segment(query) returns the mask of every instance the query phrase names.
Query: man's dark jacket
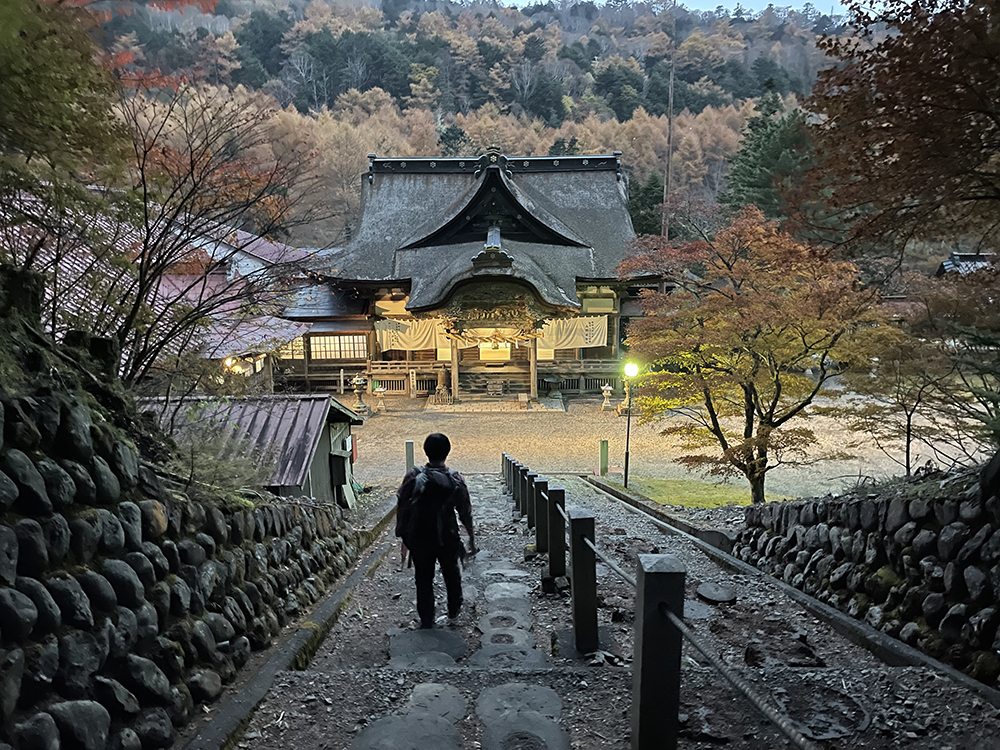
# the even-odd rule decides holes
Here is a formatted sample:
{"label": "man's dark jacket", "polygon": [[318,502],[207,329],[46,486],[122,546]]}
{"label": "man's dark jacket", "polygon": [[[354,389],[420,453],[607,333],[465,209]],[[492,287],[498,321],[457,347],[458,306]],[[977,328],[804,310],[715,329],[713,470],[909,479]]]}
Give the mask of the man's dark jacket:
{"label": "man's dark jacket", "polygon": [[472,514],[470,496],[464,479],[458,472],[441,465],[429,465],[421,467],[415,467],[406,474],[397,495],[396,537],[401,537],[408,548],[416,552],[442,552],[452,554],[456,557],[464,557],[465,550],[460,537],[456,515],[467,529],[472,526]]}

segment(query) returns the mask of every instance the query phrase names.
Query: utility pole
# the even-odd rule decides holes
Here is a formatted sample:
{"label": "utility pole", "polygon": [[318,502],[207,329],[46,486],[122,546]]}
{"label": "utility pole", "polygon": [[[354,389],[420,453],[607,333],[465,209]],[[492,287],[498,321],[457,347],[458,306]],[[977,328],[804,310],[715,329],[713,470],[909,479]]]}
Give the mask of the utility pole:
{"label": "utility pole", "polygon": [[664,181],[663,206],[661,224],[661,235],[665,238],[669,237],[671,184],[672,178],[672,140],[674,105],[674,56],[672,50],[670,61],[670,69],[668,89],[668,112],[667,151]]}

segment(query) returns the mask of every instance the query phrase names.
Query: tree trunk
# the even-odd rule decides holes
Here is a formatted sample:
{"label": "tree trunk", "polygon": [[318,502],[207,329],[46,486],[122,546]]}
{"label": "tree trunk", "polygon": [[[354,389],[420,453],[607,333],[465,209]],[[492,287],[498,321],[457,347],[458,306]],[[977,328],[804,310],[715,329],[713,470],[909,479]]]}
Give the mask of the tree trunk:
{"label": "tree trunk", "polygon": [[753,505],[762,504],[765,502],[765,495],[764,491],[765,481],[765,475],[763,474],[748,477],[751,487],[751,497]]}

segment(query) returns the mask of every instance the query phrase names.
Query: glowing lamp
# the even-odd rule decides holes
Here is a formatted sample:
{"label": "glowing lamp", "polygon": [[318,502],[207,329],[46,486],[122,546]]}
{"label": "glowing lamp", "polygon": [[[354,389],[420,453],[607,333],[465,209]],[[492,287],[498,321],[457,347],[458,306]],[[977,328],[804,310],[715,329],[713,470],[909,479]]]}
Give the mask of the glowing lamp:
{"label": "glowing lamp", "polygon": [[638,366],[634,363],[630,362],[625,364],[624,370],[626,377],[635,377],[638,373]]}

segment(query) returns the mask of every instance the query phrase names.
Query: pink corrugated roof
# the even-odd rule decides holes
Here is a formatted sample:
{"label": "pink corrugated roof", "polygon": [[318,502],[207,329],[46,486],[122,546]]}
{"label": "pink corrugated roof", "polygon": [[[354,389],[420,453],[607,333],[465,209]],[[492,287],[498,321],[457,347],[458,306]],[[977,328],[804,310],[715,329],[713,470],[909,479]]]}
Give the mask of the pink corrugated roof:
{"label": "pink corrugated roof", "polygon": [[260,353],[275,350],[310,331],[310,323],[298,323],[266,315],[262,315],[242,320],[223,319],[215,321],[210,325],[202,339],[205,359],[222,359],[229,356],[247,353]]}

